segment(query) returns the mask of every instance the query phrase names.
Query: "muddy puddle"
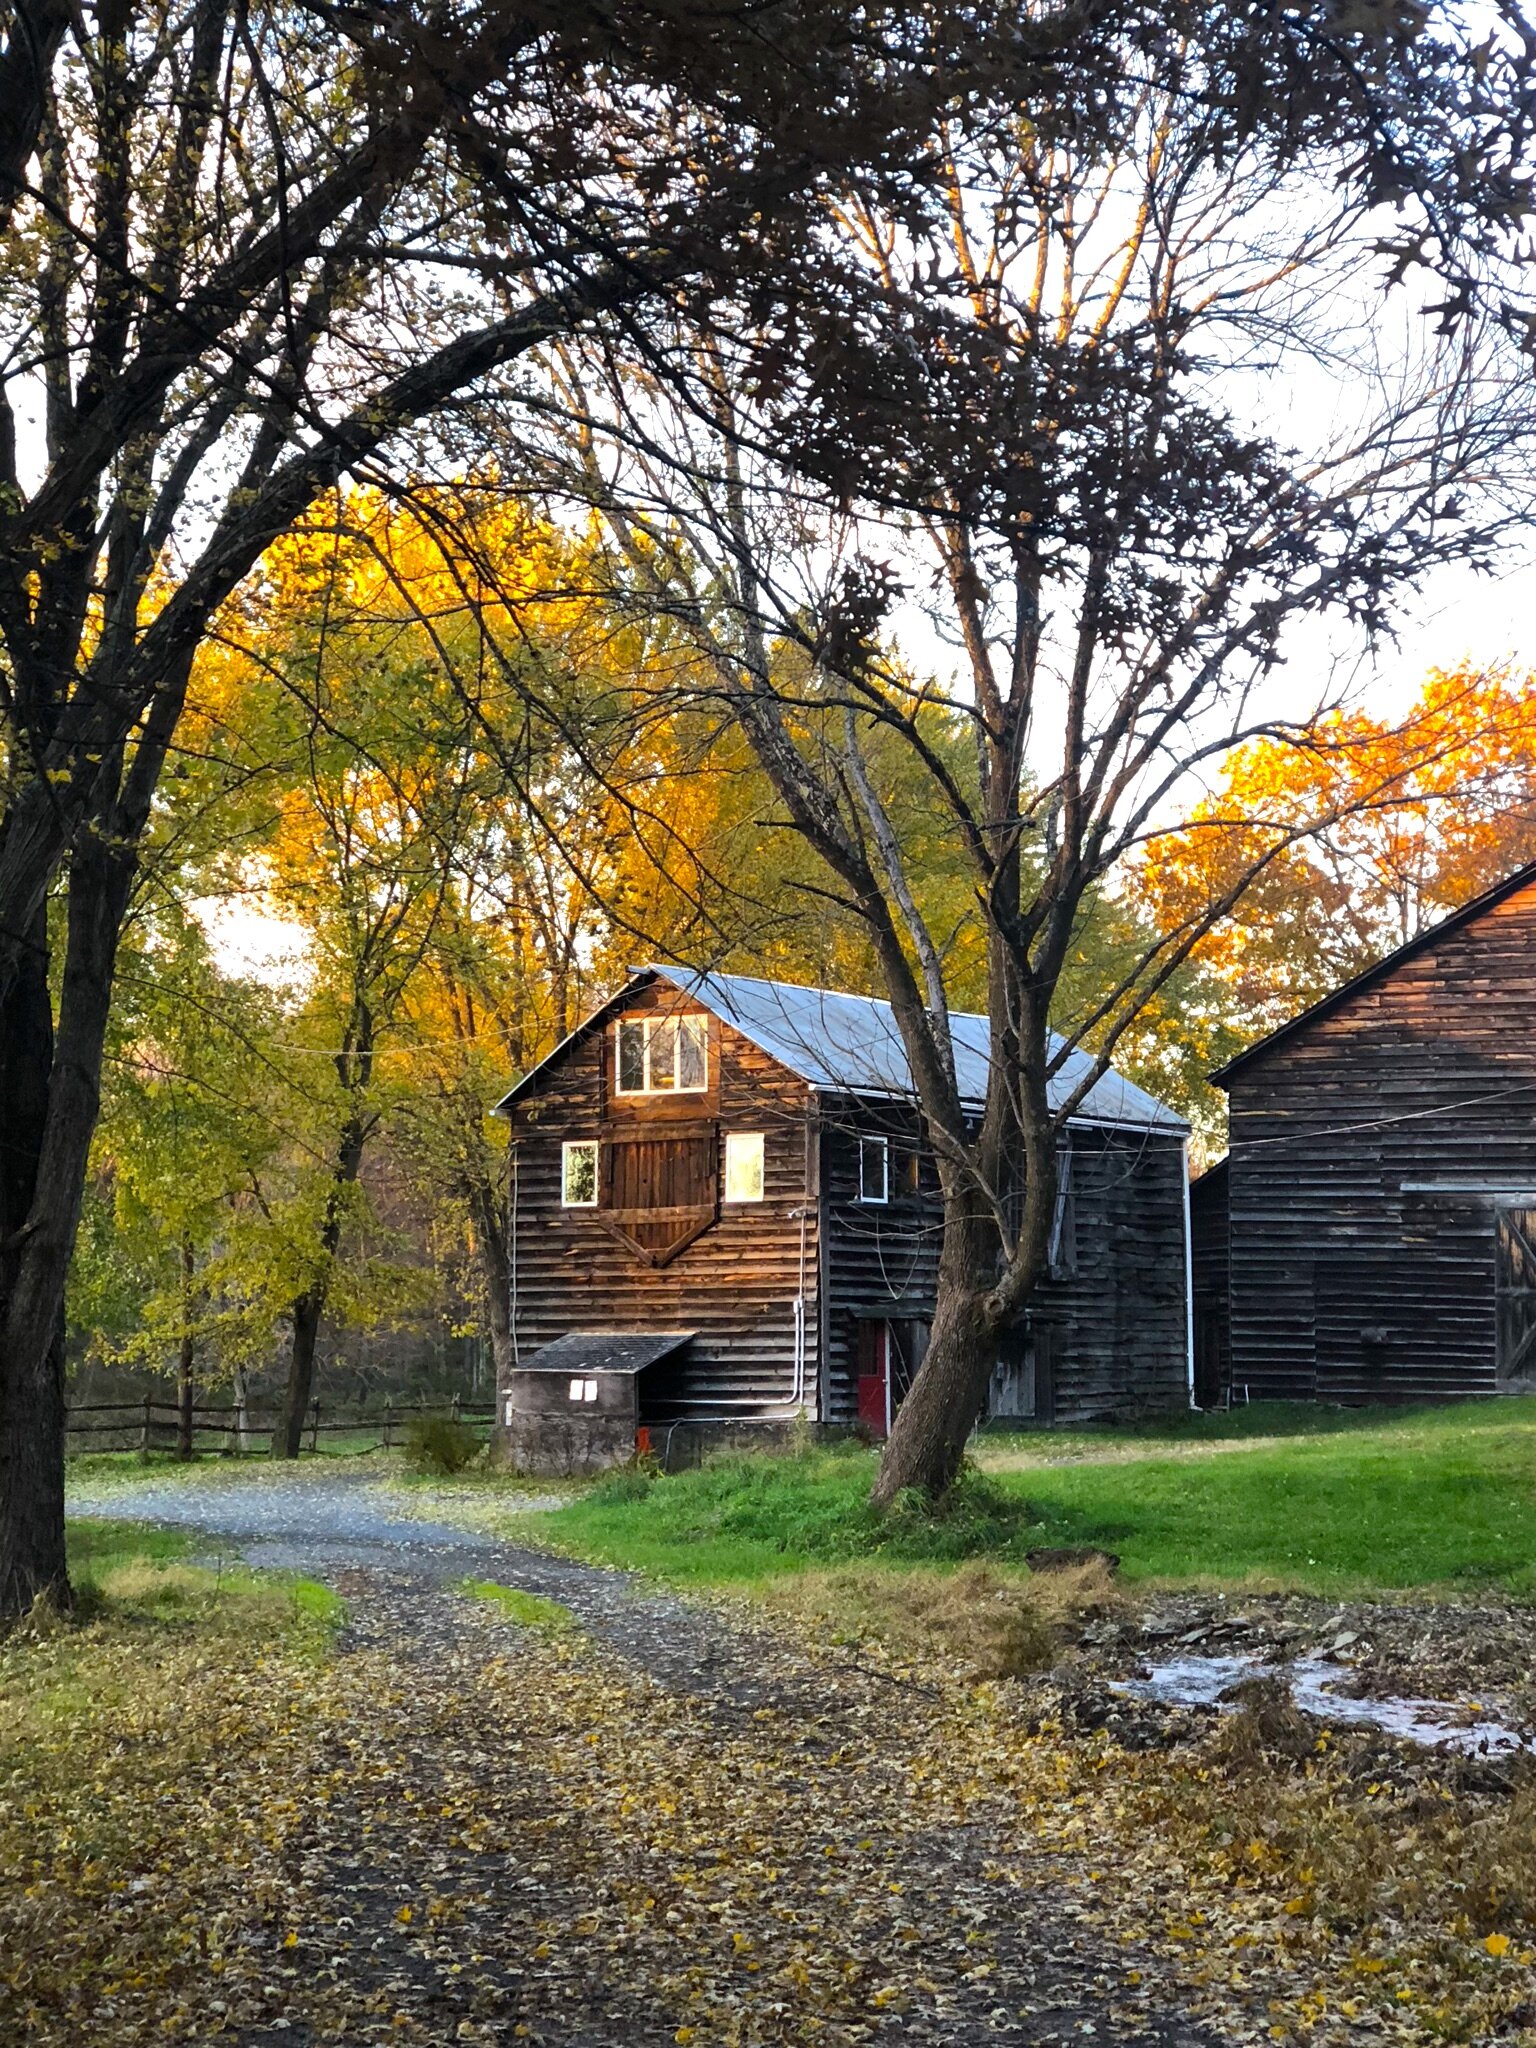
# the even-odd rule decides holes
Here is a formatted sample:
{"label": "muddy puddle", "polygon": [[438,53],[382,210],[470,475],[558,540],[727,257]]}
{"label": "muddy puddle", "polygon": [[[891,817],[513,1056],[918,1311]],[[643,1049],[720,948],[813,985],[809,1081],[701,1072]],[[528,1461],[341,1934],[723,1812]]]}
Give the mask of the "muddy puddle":
{"label": "muddy puddle", "polygon": [[1402,1696],[1354,1697],[1346,1688],[1355,1682],[1349,1669],[1323,1656],[1302,1657],[1286,1663],[1269,1662],[1253,1655],[1183,1655],[1147,1666],[1138,1676],[1116,1682],[1114,1691],[1167,1705],[1231,1707],[1230,1689],[1254,1678],[1279,1678],[1289,1685],[1297,1707],[1321,1719],[1372,1725],[1385,1733],[1424,1746],[1478,1756],[1536,1753],[1536,1737],[1508,1726],[1478,1701],[1453,1702]]}

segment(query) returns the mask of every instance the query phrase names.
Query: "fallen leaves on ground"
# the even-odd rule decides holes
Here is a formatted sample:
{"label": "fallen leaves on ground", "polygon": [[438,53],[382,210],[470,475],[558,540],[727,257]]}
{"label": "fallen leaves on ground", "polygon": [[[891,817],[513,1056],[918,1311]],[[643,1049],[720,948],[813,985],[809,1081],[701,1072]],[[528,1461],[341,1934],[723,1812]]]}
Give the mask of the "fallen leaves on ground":
{"label": "fallen leaves on ground", "polygon": [[1534,1838],[1528,1794],[1464,1799],[1430,1770],[1362,1779],[1366,1755],[1338,1736],[1308,1758],[1222,1756],[1198,1731],[1174,1752],[1137,1751],[1042,1715],[1039,1688],[905,1666],[763,1629],[742,1630],[734,1672],[710,1666],[690,1690],[580,1636],[522,1629],[487,1603],[376,1576],[354,1584],[351,1647],[329,1664],[284,1647],[209,1650],[196,1639],[89,1645],[90,1633],[7,1652],[0,1679],[36,1740],[10,1744],[0,1834],[7,1883],[0,1905],[0,2023],[42,2047],[158,2040],[510,2041],[741,2048],[756,2044],[1078,2039],[1380,2042],[1531,2037],[1533,1973],[1522,1899],[1473,1893]]}

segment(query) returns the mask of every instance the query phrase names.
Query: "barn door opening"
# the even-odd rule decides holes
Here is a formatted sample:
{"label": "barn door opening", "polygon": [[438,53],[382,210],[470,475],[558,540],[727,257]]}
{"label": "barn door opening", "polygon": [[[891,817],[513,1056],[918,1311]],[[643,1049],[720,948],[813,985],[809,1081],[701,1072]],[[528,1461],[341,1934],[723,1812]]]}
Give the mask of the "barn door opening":
{"label": "barn door opening", "polygon": [[1536,1379],[1536,1208],[1508,1208],[1498,1211],[1496,1252],[1497,1378],[1502,1381]]}

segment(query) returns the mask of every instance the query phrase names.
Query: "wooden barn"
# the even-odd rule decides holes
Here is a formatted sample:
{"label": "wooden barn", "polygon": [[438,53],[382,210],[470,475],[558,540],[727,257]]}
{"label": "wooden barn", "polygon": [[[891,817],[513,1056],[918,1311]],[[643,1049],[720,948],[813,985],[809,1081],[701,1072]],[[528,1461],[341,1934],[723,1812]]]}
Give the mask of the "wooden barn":
{"label": "wooden barn", "polygon": [[[941,1209],[890,1007],[881,1001],[748,978],[643,968],[503,1099],[512,1147],[512,1311],[516,1364],[500,1391],[499,1453],[529,1470],[584,1470],[630,1457],[638,1439],[665,1455],[740,1426],[861,1423],[880,1436],[924,1352],[931,1317]],[[1072,1422],[1188,1400],[1186,1127],[1165,1108],[1113,1072],[1094,1086],[1065,1133],[1050,1275],[993,1380],[996,1414]],[[953,1022],[963,1087],[979,1109],[987,1071],[987,1020],[957,1015]]]}
{"label": "wooden barn", "polygon": [[1215,1075],[1231,1099],[1229,1156],[1192,1189],[1198,1397],[1405,1401],[1526,1390],[1536,1383],[1536,864],[1523,869],[1303,1013]]}

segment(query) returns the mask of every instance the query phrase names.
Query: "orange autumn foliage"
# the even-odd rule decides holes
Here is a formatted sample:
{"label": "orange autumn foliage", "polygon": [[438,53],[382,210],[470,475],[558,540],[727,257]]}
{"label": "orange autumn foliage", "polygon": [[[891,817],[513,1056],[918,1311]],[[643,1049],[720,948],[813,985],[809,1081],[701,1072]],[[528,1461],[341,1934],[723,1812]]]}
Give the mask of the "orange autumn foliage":
{"label": "orange autumn foliage", "polygon": [[1257,740],[1227,758],[1220,786],[1198,806],[1185,826],[1152,842],[1131,884],[1137,905],[1162,931],[1175,932],[1241,887],[1235,908],[1198,942],[1195,954],[1229,990],[1235,1026],[1246,1041],[1259,1037],[1536,855],[1536,676],[1509,669],[1431,671],[1416,704],[1396,723],[1338,711],[1299,735]]}

